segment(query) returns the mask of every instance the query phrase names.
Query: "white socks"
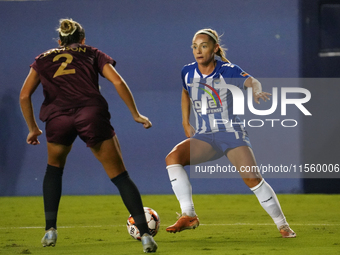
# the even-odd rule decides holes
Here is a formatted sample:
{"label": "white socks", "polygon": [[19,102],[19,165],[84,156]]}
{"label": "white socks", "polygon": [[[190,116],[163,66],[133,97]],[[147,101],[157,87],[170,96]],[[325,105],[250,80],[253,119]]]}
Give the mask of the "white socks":
{"label": "white socks", "polygon": [[[192,198],[192,187],[187,174],[183,166],[179,164],[174,164],[166,167],[168,171],[170,181],[174,192],[180,204],[181,209],[182,213],[192,217],[196,215]],[[284,215],[281,209],[279,202],[275,193],[271,187],[263,178],[262,181],[256,186],[251,189],[254,193],[258,199],[261,205],[264,209],[271,217],[278,228],[283,225],[288,224]]]}
{"label": "white socks", "polygon": [[254,193],[258,199],[261,205],[264,209],[271,217],[278,228],[283,225],[288,224],[284,215],[282,211],[278,200],[276,195],[274,191],[268,183],[262,179],[262,181],[256,186],[250,189],[254,192]]}
{"label": "white socks", "polygon": [[166,167],[168,171],[169,177],[172,187],[173,190],[180,204],[181,209],[182,213],[192,217],[196,215],[192,198],[192,187],[187,174],[183,166],[179,164],[174,164]]}

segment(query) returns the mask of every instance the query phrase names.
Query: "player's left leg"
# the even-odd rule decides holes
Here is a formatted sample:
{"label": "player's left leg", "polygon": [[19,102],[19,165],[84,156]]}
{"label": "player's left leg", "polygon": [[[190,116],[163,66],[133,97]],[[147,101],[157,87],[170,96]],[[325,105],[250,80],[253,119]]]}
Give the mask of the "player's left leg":
{"label": "player's left leg", "polygon": [[41,242],[43,246],[55,246],[57,239],[57,226],[56,226],[58,210],[62,191],[62,179],[63,171],[68,153],[69,153],[73,145],[67,146],[55,143],[51,143],[47,142],[48,158],[48,162],[43,182],[43,194],[45,217],[45,228],[46,232]]}
{"label": "player's left leg", "polygon": [[46,232],[42,240],[43,246],[54,246],[57,238],[56,226],[58,210],[62,191],[62,180],[63,172],[67,157],[72,147],[73,142],[76,138],[77,134],[73,127],[73,110],[71,109],[67,111],[56,112],[46,123],[45,131],[46,131],[47,146],[48,158],[46,171],[43,183],[43,192],[46,226],[45,225]]}
{"label": "player's left leg", "polygon": [[273,220],[281,234],[284,238],[296,236],[295,232],[291,230],[286,220],[277,197],[274,191],[271,187],[261,176],[256,166],[257,166],[255,158],[253,152],[251,148],[247,146],[241,146],[228,150],[226,154],[232,164],[236,167],[247,186],[252,190],[258,199],[261,205],[264,209],[270,216]]}

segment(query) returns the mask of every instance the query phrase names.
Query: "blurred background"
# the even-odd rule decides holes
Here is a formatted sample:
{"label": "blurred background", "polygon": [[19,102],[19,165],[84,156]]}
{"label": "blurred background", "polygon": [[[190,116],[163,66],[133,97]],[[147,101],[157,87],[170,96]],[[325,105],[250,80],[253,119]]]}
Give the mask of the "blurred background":
{"label": "blurred background", "polygon": [[[269,0],[212,0],[208,1],[174,0],[136,0],[118,1],[106,0],[94,1],[88,0],[52,1],[0,1],[0,45],[1,49],[0,72],[1,77],[0,96],[0,196],[42,195],[42,182],[47,163],[46,140],[42,134],[39,146],[26,145],[27,128],[19,107],[19,92],[35,56],[46,50],[57,46],[57,29],[60,18],[73,18],[86,29],[86,44],[99,48],[117,61],[116,68],[130,86],[140,112],[152,120],[153,126],[149,131],[134,122],[127,108],[117,94],[113,86],[104,79],[100,79],[101,91],[109,104],[113,125],[120,141],[126,167],[142,194],[172,194],[164,159],[174,146],[185,138],[181,123],[180,97],[182,88],[180,74],[182,66],[194,61],[190,45],[196,30],[209,27],[222,34],[222,44],[228,49],[226,58],[263,82],[264,91],[270,91],[274,87],[303,87],[311,92],[312,98],[305,106],[313,116],[305,116],[294,106],[287,106],[287,116],[281,116],[280,107],[270,116],[255,116],[245,115],[243,119],[295,119],[299,124],[293,128],[285,128],[280,125],[265,125],[261,128],[247,127],[258,164],[284,165],[325,164],[339,164],[339,131],[340,121],[336,113],[340,106],[338,78],[340,74],[340,1],[300,0],[273,1]],[[64,171],[63,184],[63,194],[117,194],[117,190],[84,143],[78,138],[74,144]],[[333,178],[321,178],[300,173],[299,175],[266,179],[278,193],[339,193],[340,173]],[[240,178],[192,178],[193,192],[197,194],[220,193],[251,193]],[[42,89],[40,85],[32,98],[37,118],[43,98]],[[264,109],[270,109],[271,103],[261,104]],[[44,131],[44,123],[38,120],[39,127]]]}

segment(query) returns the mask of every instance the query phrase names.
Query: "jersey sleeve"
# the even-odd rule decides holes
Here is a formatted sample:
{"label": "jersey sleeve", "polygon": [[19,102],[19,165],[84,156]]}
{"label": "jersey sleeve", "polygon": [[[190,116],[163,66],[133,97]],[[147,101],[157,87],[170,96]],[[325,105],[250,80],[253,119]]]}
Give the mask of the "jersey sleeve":
{"label": "jersey sleeve", "polygon": [[116,64],[116,61],[111,58],[111,57],[99,50],[96,51],[96,55],[99,71],[100,75],[103,76],[102,72],[105,65],[105,64],[109,63],[113,66],[117,65]]}
{"label": "jersey sleeve", "polygon": [[38,73],[39,73],[39,71],[36,60],[29,66],[32,68]]}
{"label": "jersey sleeve", "polygon": [[35,56],[35,61],[29,66],[32,68],[38,73],[40,73],[41,69],[40,68],[40,64],[39,66],[38,62],[41,56],[41,54],[39,55],[36,57]]}
{"label": "jersey sleeve", "polygon": [[188,90],[185,80],[185,73],[184,69],[186,68],[182,68],[181,74],[182,84],[183,88],[186,90]]}
{"label": "jersey sleeve", "polygon": [[239,66],[233,64],[229,70],[231,71],[231,76],[230,74],[231,79],[230,83],[237,86],[238,87],[242,89],[246,89],[246,87],[244,85],[245,80],[250,77],[252,76],[250,75],[239,67]]}
{"label": "jersey sleeve", "polygon": [[193,83],[191,82],[193,81],[188,79],[192,79],[193,75],[193,73],[192,75],[194,69],[190,66],[193,64],[188,64],[190,65],[187,65],[182,68],[181,75],[182,81],[182,85],[185,90],[189,91],[189,88],[187,84]]}

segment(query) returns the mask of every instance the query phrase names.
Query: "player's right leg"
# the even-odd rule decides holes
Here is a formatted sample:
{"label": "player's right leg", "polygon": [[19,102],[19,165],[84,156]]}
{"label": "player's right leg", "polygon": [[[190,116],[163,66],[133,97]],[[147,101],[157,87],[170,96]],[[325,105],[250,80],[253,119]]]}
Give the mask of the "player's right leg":
{"label": "player's right leg", "polygon": [[176,233],[188,229],[195,229],[199,224],[199,220],[196,214],[192,197],[192,187],[188,176],[184,168],[186,165],[202,163],[213,157],[216,153],[210,144],[200,140],[192,138],[189,138],[175,146],[171,152],[167,155],[166,160],[167,168],[172,188],[180,204],[181,209],[181,213],[177,222],[166,229],[167,232]]}
{"label": "player's right leg", "polygon": [[107,174],[111,180],[117,187],[124,203],[129,212],[134,219],[137,227],[139,230],[142,237],[142,243],[144,252],[155,252],[157,249],[157,245],[153,238],[150,234],[148,226],[146,220],[143,205],[139,191],[137,187],[131,179],[128,173],[125,168],[122,157],[118,140],[116,134],[113,138],[103,141],[91,147],[91,150],[95,156],[101,163]]}
{"label": "player's right leg", "polygon": [[[118,140],[110,121],[110,115],[107,109],[94,106],[89,106],[77,110],[75,117],[75,126],[79,136],[90,148],[95,157],[100,161],[108,176],[118,189],[122,199],[127,209],[136,222],[136,225],[140,231],[141,237],[145,233],[149,235],[149,229],[146,220],[143,205],[139,191],[126,170],[123,160]],[[143,249],[149,252],[156,251],[157,245],[151,236],[143,245]],[[150,239],[153,244],[150,251]]]}

